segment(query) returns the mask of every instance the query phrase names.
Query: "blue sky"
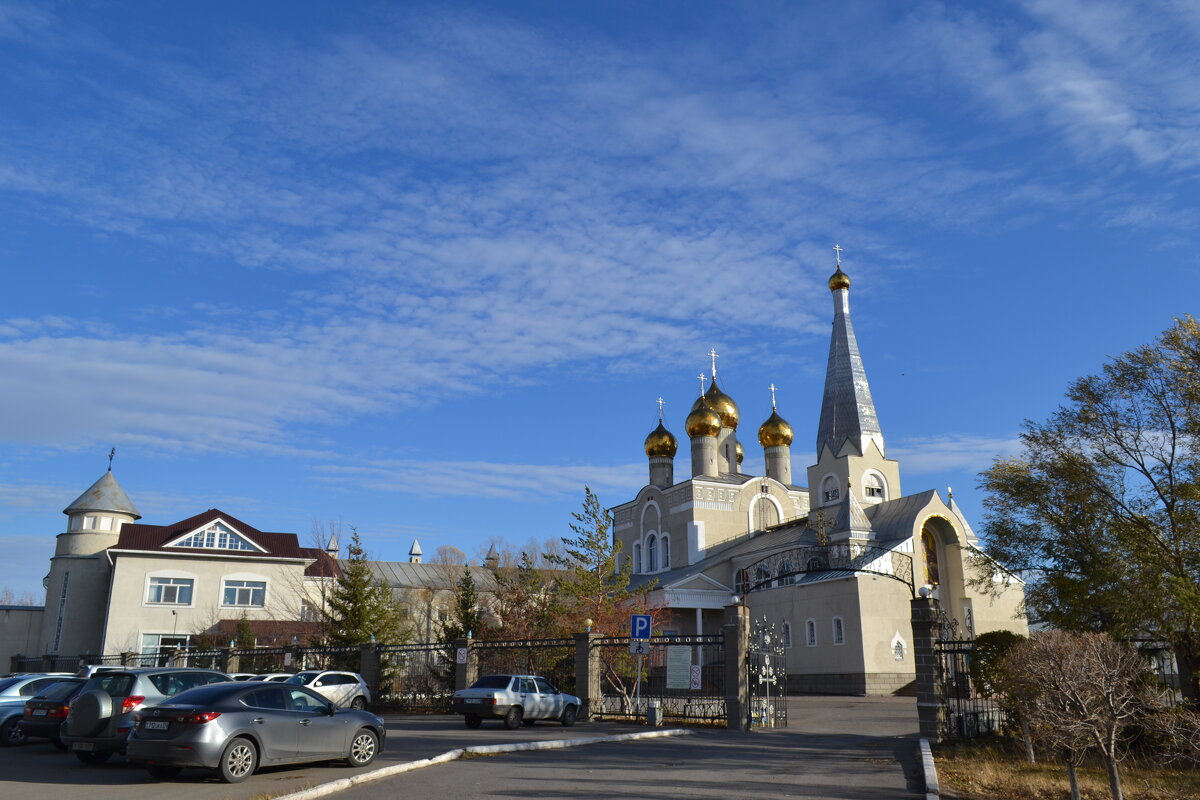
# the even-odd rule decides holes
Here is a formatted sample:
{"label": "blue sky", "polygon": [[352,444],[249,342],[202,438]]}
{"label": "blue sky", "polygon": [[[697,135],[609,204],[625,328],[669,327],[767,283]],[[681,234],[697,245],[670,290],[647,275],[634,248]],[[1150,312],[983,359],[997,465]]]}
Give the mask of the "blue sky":
{"label": "blue sky", "polygon": [[779,386],[779,411],[796,428],[795,474],[811,464],[832,306],[826,286],[835,241],[844,247],[856,329],[891,456],[900,459],[905,492],[946,486],[978,522],[977,474],[998,453],[1011,452],[1021,419],[1047,416],[1069,382],[1197,309],[1200,9],[1188,2],[840,3],[29,3],[0,0],[0,530],[6,557],[0,586],[38,593],[67,504],[103,472],[109,447],[117,447],[116,474],[149,523],[168,523],[216,506],[259,528],[308,534],[316,520],[357,525],[374,557],[403,559],[415,536],[428,553],[446,543],[477,557],[495,535],[515,544],[563,536],[588,483],[608,506],[627,500],[646,480],[642,440],[655,423],[657,396],[677,437],[711,346],[720,352],[721,385],[741,406],[749,470],[762,470],[755,432],[770,411],[769,383]]}

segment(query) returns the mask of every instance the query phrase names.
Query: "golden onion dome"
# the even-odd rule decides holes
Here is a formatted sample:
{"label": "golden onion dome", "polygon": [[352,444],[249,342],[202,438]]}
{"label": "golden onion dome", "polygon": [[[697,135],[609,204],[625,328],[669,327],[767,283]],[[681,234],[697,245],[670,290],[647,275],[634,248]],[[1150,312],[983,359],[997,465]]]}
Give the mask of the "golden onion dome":
{"label": "golden onion dome", "polygon": [[764,447],[783,446],[790,446],[794,438],[793,429],[774,409],[772,414],[760,427],[758,434],[759,443]]}
{"label": "golden onion dome", "polygon": [[732,398],[718,388],[715,377],[704,397],[711,408],[718,413],[721,419],[722,426],[734,429],[738,426],[740,415],[739,409]]}
{"label": "golden onion dome", "polygon": [[829,279],[828,285],[831,291],[835,291],[841,289],[850,289],[850,279],[848,275],[844,273],[839,265],[834,273]]}
{"label": "golden onion dome", "polygon": [[719,434],[722,421],[720,416],[709,404],[706,397],[701,397],[685,421],[685,428],[690,439],[698,436],[715,437]]}
{"label": "golden onion dome", "polygon": [[739,467],[742,463],[744,459],[744,449],[741,443],[737,441],[736,446],[736,460]]}
{"label": "golden onion dome", "polygon": [[664,426],[660,420],[658,426],[645,438],[644,449],[647,457],[661,457],[674,458],[678,448],[677,440]]}

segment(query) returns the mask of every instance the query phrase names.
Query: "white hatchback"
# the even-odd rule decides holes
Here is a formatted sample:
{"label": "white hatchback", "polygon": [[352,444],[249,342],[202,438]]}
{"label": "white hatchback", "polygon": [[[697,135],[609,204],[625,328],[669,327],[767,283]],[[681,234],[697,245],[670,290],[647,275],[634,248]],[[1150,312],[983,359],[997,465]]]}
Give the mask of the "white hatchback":
{"label": "white hatchback", "polygon": [[352,672],[305,670],[297,673],[288,678],[284,683],[306,686],[340,706],[362,710],[366,709],[371,700],[369,688],[360,674]]}

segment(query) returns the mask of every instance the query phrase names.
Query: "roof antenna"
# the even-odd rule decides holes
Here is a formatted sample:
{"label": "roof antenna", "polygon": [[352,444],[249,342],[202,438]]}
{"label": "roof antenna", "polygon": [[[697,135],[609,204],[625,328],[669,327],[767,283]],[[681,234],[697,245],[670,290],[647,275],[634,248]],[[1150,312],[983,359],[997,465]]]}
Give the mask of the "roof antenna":
{"label": "roof antenna", "polygon": [[108,472],[111,472],[112,468],[112,462],[115,455],[115,446],[110,451],[108,458]]}

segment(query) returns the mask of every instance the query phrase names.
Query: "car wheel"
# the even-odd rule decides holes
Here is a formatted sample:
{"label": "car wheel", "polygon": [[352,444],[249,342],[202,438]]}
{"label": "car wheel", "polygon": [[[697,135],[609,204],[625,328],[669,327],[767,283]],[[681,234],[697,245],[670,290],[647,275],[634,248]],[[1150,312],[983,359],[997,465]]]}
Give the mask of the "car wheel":
{"label": "car wheel", "polygon": [[560,720],[562,726],[567,727],[573,726],[576,721],[578,712],[577,706],[573,705],[568,705],[564,710]]}
{"label": "car wheel", "polygon": [[174,779],[181,773],[182,767],[157,764],[149,764],[145,766],[148,773],[154,779],[162,781]]}
{"label": "car wheel", "polygon": [[365,710],[367,706],[367,703],[364,697],[360,696],[355,698],[352,702],[350,707],[355,710]]}
{"label": "car wheel", "polygon": [[362,728],[354,736],[351,742],[347,762],[350,767],[364,767],[370,764],[375,758],[378,752],[378,739],[375,733],[367,728]]}
{"label": "car wheel", "polygon": [[12,716],[3,723],[0,727],[0,746],[13,746],[24,744],[28,738],[25,732],[18,724],[22,718],[19,716]]}
{"label": "car wheel", "polygon": [[227,783],[235,783],[244,781],[256,770],[258,757],[255,747],[247,738],[236,738],[227,745],[221,755],[218,770],[220,778]]}
{"label": "car wheel", "polygon": [[517,706],[511,706],[503,719],[505,728],[512,730],[518,728],[522,724],[523,718],[523,712],[521,708]]}
{"label": "car wheel", "polygon": [[482,722],[482,717],[475,715],[465,715],[465,724],[468,729],[476,729],[480,727]]}
{"label": "car wheel", "polygon": [[96,751],[76,751],[75,754],[78,760],[84,764],[89,765],[99,765],[104,763],[112,756],[113,751],[98,750]]}

